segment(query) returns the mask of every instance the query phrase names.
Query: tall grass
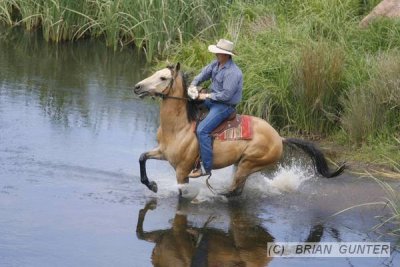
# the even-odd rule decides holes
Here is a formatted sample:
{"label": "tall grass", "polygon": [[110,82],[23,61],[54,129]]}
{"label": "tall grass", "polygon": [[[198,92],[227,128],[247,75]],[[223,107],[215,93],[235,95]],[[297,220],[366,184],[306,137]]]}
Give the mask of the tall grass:
{"label": "tall grass", "polygon": [[348,135],[351,140],[359,145],[367,142],[370,138],[386,135],[388,139],[400,133],[400,52],[397,49],[383,54],[379,54],[371,59],[371,63],[368,67],[372,73],[370,78],[362,85],[352,88],[342,100],[344,108],[344,113],[342,117],[342,124]]}
{"label": "tall grass", "polygon": [[[284,134],[296,132],[304,134],[337,136],[337,133],[343,133],[350,144],[368,144],[375,143],[379,140],[390,143],[394,136],[399,137],[399,118],[397,97],[398,79],[400,71],[397,66],[399,59],[395,48],[400,44],[400,23],[395,20],[376,20],[366,29],[360,29],[359,22],[380,1],[376,0],[277,0],[273,1],[253,1],[244,4],[236,2],[229,10],[228,18],[244,18],[235,47],[239,55],[234,59],[244,72],[244,99],[239,107],[241,112],[251,114],[265,118]],[[196,73],[213,58],[207,51],[207,45],[215,40],[194,39],[173,50],[168,59],[172,61],[181,61]],[[225,28],[221,37],[234,38],[231,33],[232,23],[222,21]]]}
{"label": "tall grass", "polygon": [[191,1],[173,0],[155,0],[151,1],[145,0],[2,0],[0,4],[0,22],[10,26],[20,25],[29,31],[40,29],[45,39],[54,42],[59,42],[87,37],[96,38],[104,38],[106,45],[115,48],[133,44],[144,49],[149,61],[156,55],[161,55],[175,43],[181,43],[199,35],[205,36],[209,38],[216,36],[217,26],[229,4],[228,2],[221,2],[209,0],[195,0]]}
{"label": "tall grass", "polygon": [[330,45],[323,42],[319,42],[315,44],[308,44],[301,52],[300,60],[296,67],[294,78],[292,94],[295,113],[294,119],[297,126],[307,133],[326,134],[335,130],[338,126],[341,107],[339,100],[343,90],[343,87],[344,53],[341,48]]}

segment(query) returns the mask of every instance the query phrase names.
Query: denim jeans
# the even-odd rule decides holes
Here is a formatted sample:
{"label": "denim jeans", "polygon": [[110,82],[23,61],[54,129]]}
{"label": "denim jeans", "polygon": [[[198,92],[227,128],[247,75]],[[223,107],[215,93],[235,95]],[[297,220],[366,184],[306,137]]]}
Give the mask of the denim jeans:
{"label": "denim jeans", "polygon": [[228,118],[235,110],[232,106],[225,104],[212,101],[208,99],[205,102],[205,104],[210,110],[208,114],[199,124],[197,128],[197,135],[200,145],[200,155],[205,169],[208,173],[212,171],[213,158],[212,141],[211,132],[219,126],[221,122]]}

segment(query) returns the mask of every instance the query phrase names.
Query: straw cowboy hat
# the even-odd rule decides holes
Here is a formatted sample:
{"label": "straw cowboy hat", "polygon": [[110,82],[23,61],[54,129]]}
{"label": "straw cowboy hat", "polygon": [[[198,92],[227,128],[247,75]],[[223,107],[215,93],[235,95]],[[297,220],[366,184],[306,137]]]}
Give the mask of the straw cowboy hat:
{"label": "straw cowboy hat", "polygon": [[235,53],[233,50],[234,45],[231,41],[223,39],[220,39],[216,45],[210,45],[209,44],[208,49],[211,53],[218,54],[222,54],[235,55]]}

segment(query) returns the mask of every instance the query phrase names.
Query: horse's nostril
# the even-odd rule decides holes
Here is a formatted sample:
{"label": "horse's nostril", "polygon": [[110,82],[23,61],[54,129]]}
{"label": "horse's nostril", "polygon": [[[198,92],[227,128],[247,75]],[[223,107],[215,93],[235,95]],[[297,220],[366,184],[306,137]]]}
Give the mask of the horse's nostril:
{"label": "horse's nostril", "polygon": [[139,89],[140,91],[141,86],[138,84],[136,84],[134,88],[134,92],[138,92]]}

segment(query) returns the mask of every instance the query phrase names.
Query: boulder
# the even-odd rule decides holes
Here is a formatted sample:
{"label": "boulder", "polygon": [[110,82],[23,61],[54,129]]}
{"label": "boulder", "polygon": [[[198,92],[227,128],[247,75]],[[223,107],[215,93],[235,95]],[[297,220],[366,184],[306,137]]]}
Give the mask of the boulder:
{"label": "boulder", "polygon": [[400,0],[383,0],[360,22],[360,26],[362,27],[366,27],[377,17],[379,17],[400,18]]}

